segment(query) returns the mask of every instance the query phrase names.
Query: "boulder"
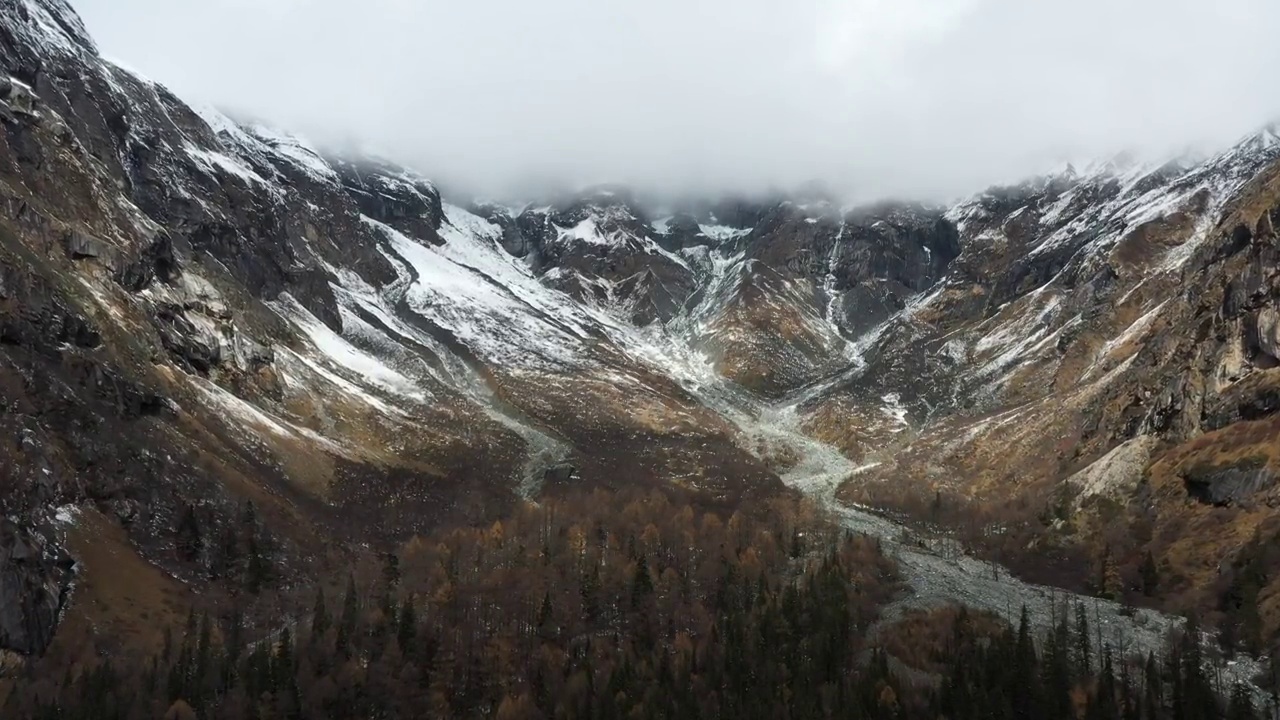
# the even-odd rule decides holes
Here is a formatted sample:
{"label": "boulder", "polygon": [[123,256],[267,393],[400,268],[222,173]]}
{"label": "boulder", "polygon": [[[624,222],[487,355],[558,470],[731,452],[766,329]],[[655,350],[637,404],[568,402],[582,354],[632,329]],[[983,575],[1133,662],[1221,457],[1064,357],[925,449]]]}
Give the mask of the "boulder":
{"label": "boulder", "polygon": [[10,78],[4,78],[0,86],[0,101],[6,109],[14,115],[31,117],[38,116],[37,105],[39,101],[30,86]]}
{"label": "boulder", "polygon": [[64,246],[68,256],[74,259],[98,259],[109,265],[113,263],[114,252],[112,247],[105,242],[87,233],[77,230],[73,230],[68,232],[64,238]]}
{"label": "boulder", "polygon": [[1248,458],[1227,466],[1199,466],[1183,471],[1182,476],[1188,494],[1200,502],[1217,506],[1228,506],[1238,504],[1256,494],[1273,486],[1277,475],[1268,467],[1264,458]]}
{"label": "boulder", "polygon": [[552,486],[569,482],[578,477],[578,472],[576,467],[570,464],[559,464],[546,469],[543,474],[544,485],[548,486]]}
{"label": "boulder", "polygon": [[1256,320],[1257,339],[1260,350],[1275,359],[1280,359],[1280,312],[1273,307],[1267,307],[1258,312]]}
{"label": "boulder", "polygon": [[180,308],[167,306],[161,308],[156,314],[156,325],[163,345],[177,365],[202,375],[207,375],[222,362],[222,343],[215,323],[201,315],[190,316]]}
{"label": "boulder", "polygon": [[1092,497],[1105,497],[1121,501],[1128,497],[1138,486],[1154,449],[1159,443],[1159,439],[1148,434],[1130,439],[1116,447],[1104,456],[1070,477],[1067,482],[1079,490],[1077,505]]}
{"label": "boulder", "polygon": [[163,282],[169,282],[179,275],[180,269],[169,235],[165,233],[160,233],[153,237],[136,257],[125,261],[115,263],[118,267],[115,274],[116,283],[133,292],[139,292],[146,289],[157,279]]}

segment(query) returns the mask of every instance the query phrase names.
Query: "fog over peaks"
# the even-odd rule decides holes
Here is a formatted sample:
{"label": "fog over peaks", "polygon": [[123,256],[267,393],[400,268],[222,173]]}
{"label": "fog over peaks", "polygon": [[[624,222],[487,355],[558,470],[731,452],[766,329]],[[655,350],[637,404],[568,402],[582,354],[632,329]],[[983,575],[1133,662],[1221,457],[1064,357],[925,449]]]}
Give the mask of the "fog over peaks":
{"label": "fog over peaks", "polygon": [[1127,149],[1153,156],[1224,145],[1280,114],[1280,98],[1267,75],[1280,65],[1280,4],[1270,0],[654,0],[639,3],[603,0],[363,0],[72,0],[106,54],[166,84],[181,96],[268,120],[322,142],[367,147],[453,186],[492,196],[527,194],[545,187],[619,181],[657,192],[761,191],[817,180],[850,200],[881,197],[946,198],[1026,176],[1067,160],[1081,161]]}

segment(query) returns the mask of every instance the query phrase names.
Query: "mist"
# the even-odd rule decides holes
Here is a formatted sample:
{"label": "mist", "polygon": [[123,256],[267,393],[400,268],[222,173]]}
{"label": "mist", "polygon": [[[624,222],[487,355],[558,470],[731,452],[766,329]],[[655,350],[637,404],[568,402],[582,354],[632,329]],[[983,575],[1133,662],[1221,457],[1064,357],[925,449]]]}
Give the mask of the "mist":
{"label": "mist", "polygon": [[1266,0],[655,0],[640,3],[599,0],[363,0],[72,0],[106,55],[166,85],[182,96],[269,121],[323,144],[354,146],[392,158],[466,192],[504,198],[564,185],[619,182],[657,193],[754,192],[818,181],[845,198],[945,199],[1034,174],[1063,161],[1083,162],[1127,150],[1151,157],[1218,148],[1280,116],[1280,97],[1267,76],[1280,66],[1280,3]]}

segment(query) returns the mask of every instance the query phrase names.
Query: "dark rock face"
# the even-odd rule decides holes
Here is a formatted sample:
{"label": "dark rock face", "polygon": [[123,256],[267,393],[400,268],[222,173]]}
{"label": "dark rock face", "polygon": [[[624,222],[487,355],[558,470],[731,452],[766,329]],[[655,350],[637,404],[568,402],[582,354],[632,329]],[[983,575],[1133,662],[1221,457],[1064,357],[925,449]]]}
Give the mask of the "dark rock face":
{"label": "dark rock face", "polygon": [[889,204],[854,209],[843,217],[832,214],[813,214],[786,202],[770,212],[745,240],[748,256],[759,260],[768,268],[785,269],[790,275],[820,283],[829,278],[822,290],[836,297],[819,297],[820,303],[835,300],[833,321],[852,338],[857,336],[901,310],[906,300],[936,284],[960,253],[959,238],[954,226],[942,217],[942,211],[915,206]]}
{"label": "dark rock face", "polygon": [[[184,509],[193,506],[209,536],[235,524],[246,502],[267,498],[258,535],[283,581],[311,571],[345,541],[332,534],[322,542],[314,527],[367,500],[356,496],[389,472],[362,459],[341,463],[325,504],[301,492],[295,480],[323,470],[335,444],[309,448],[306,472],[290,471],[287,452],[263,450],[274,437],[311,438],[311,430],[293,431],[257,410],[281,402],[284,385],[307,367],[298,363],[299,335],[271,307],[293,301],[334,333],[344,328],[334,272],[345,272],[370,286],[385,287],[401,279],[385,251],[384,225],[431,245],[444,215],[439,194],[430,184],[386,162],[324,160],[299,141],[191,109],[162,87],[101,60],[75,14],[60,0],[0,0],[0,198],[0,438],[0,569],[0,649],[39,654],[53,635],[73,578],[60,531],[48,529],[52,507],[85,507],[119,523],[130,551],[191,585],[236,582],[219,575],[209,554],[175,558],[172,537]],[[510,501],[508,488],[482,489],[468,508],[456,501],[475,475],[502,477],[517,460],[513,440],[480,421],[473,426],[480,445],[504,450],[480,471],[456,461],[433,503],[360,534],[362,543],[390,526],[399,532],[454,512],[483,514]],[[470,452],[452,439],[428,448],[437,458]],[[424,471],[395,469],[409,487],[434,480]],[[236,409],[261,420],[236,428]],[[286,376],[281,354],[292,360],[293,377]],[[246,494],[245,477],[258,486]]]}
{"label": "dark rock face", "polygon": [[832,269],[835,279],[834,289],[850,291],[842,303],[843,325],[850,334],[855,336],[881,322],[890,314],[902,309],[907,299],[932,287],[947,271],[960,252],[959,237],[955,227],[941,216],[940,212],[908,207],[890,207],[856,215],[847,219],[841,240],[848,243],[848,248],[836,251],[837,267]]}
{"label": "dark rock face", "polygon": [[846,221],[846,232],[851,243],[850,259],[843,264],[847,269],[840,275],[848,282],[878,279],[898,284],[913,293],[923,292],[940,279],[960,253],[959,235],[955,227],[937,212],[921,208],[891,207],[860,212]]}
{"label": "dark rock face", "polygon": [[1280,369],[1268,367],[1233,385],[1220,395],[1207,402],[1204,409],[1204,429],[1209,432],[1237,423],[1261,420],[1280,412]]}
{"label": "dark rock face", "polygon": [[[526,260],[551,285],[581,300],[624,308],[629,319],[641,325],[669,322],[704,298],[697,294],[709,282],[706,253],[742,253],[767,271],[814,284],[805,303],[838,311],[832,321],[853,337],[899,311],[907,299],[938,282],[960,251],[957,229],[936,210],[899,203],[857,208],[842,217],[827,203],[813,210],[781,198],[765,202],[741,200],[694,204],[652,223],[659,211],[648,209],[620,191],[588,195],[557,206],[529,208],[516,212],[490,204],[471,208],[500,229],[500,243],[509,254]],[[707,225],[724,234],[708,235]]]}
{"label": "dark rock face", "polygon": [[170,238],[167,234],[161,233],[145,245],[134,259],[121,259],[116,265],[115,280],[123,287],[132,292],[139,292],[146,289],[155,280],[167,283],[172,282],[181,272]]}
{"label": "dark rock face", "polygon": [[206,376],[222,362],[220,339],[208,325],[196,326],[180,308],[166,307],[159,310],[157,316],[161,341],[179,365]]}
{"label": "dark rock face", "polygon": [[528,260],[531,265],[537,265],[542,238],[542,223],[522,213],[513,216],[508,208],[490,204],[480,204],[468,208],[474,213],[499,227],[501,233],[499,241],[505,251],[514,257]]}
{"label": "dark rock face", "polygon": [[[585,301],[624,308],[628,318],[638,324],[667,323],[707,300],[706,285],[713,283],[711,253],[725,259],[740,253],[748,260],[746,273],[758,268],[811,284],[803,303],[821,316],[836,309],[835,323],[852,337],[900,309],[907,298],[936,283],[959,253],[958,234],[939,210],[895,204],[856,208],[843,217],[828,203],[803,207],[783,198],[692,203],[674,210],[649,208],[620,192],[608,191],[545,207],[527,208],[517,212],[492,205],[472,208],[500,228],[500,244],[513,256],[525,259],[549,284]],[[786,303],[797,299],[788,290]]]}
{"label": "dark rock face", "polygon": [[367,216],[393,227],[407,235],[438,244],[442,242],[437,234],[443,215],[440,196],[436,188],[415,177],[406,175],[400,168],[390,164],[358,159],[350,161],[335,161],[335,168],[346,191],[355,202],[360,212]]}
{"label": "dark rock face", "polygon": [[1200,502],[1220,506],[1228,506],[1246,501],[1252,496],[1274,486],[1276,479],[1275,473],[1268,469],[1265,457],[1245,460],[1226,467],[1198,467],[1184,472],[1183,477],[1188,495]]}
{"label": "dark rock face", "polygon": [[41,654],[51,641],[73,576],[74,561],[40,536],[25,532],[9,520],[0,519],[0,647],[26,654]]}
{"label": "dark rock face", "polygon": [[696,217],[688,213],[679,213],[672,216],[666,225],[666,232],[657,233],[655,239],[664,249],[673,252],[702,245],[712,244],[715,242],[704,234]]}
{"label": "dark rock face", "polygon": [[524,259],[552,286],[583,302],[597,303],[619,309],[630,320],[641,325],[672,320],[693,292],[698,280],[687,261],[673,254],[672,248],[679,245],[651,227],[645,210],[620,191],[606,190],[569,201],[561,206],[526,208],[513,217],[511,210],[490,205],[472,208],[500,228],[500,244],[513,256]]}
{"label": "dark rock face", "polygon": [[[7,311],[0,315],[0,343],[26,347],[45,354],[55,354],[57,347],[65,343],[84,348],[95,348],[101,343],[101,335],[90,320],[70,308],[58,296],[57,290],[39,276],[24,270],[16,264],[0,262],[0,282],[6,291],[0,301],[4,303]],[[4,239],[5,231],[0,227],[0,239]]]}
{"label": "dark rock face", "polygon": [[573,481],[578,478],[578,471],[576,467],[566,464],[561,464],[544,470],[543,479],[544,484],[548,486],[566,486]]}
{"label": "dark rock face", "polygon": [[696,294],[693,301],[700,306],[710,303],[712,333],[706,344],[720,371],[749,389],[777,398],[848,369],[850,343],[901,311],[909,300],[935,285],[946,274],[960,250],[955,227],[938,210],[908,205],[884,204],[841,212],[829,203],[802,205],[786,200],[761,213],[760,224],[723,242],[716,250],[720,257],[741,253],[741,265],[730,264],[728,281],[719,299]]}

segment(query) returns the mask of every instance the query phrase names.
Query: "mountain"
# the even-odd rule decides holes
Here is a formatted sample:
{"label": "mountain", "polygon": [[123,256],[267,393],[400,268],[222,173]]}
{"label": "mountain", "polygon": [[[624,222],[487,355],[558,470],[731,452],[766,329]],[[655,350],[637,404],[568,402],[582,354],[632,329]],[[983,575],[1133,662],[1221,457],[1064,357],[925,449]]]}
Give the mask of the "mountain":
{"label": "mountain", "polygon": [[[8,439],[0,458],[0,649],[39,655],[60,638],[87,633],[110,643],[155,642],[160,628],[197,597],[235,591],[224,539],[245,532],[282,593],[346,569],[353,555],[433,528],[490,522],[520,501],[582,487],[679,489],[712,508],[802,491],[825,501],[914,517],[1038,579],[1128,597],[1150,557],[1162,580],[1145,601],[1175,610],[1219,607],[1239,565],[1276,534],[1280,367],[1276,227],[1280,219],[1280,135],[1271,127],[1204,161],[1145,166],[1123,158],[987,191],[946,208],[897,201],[845,208],[824,197],[720,198],[661,208],[610,186],[520,208],[444,197],[428,179],[387,159],[332,155],[288,134],[183,102],[162,86],[102,58],[76,15],[62,0],[0,0],[0,425]],[[1280,628],[1279,576],[1268,571],[1255,587],[1264,633]]]}

